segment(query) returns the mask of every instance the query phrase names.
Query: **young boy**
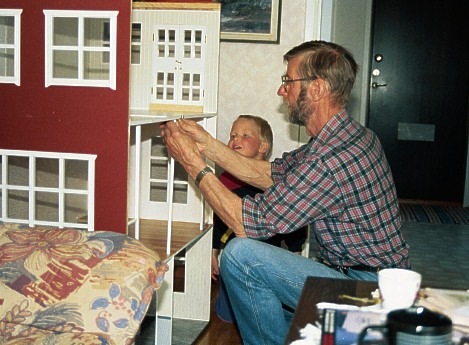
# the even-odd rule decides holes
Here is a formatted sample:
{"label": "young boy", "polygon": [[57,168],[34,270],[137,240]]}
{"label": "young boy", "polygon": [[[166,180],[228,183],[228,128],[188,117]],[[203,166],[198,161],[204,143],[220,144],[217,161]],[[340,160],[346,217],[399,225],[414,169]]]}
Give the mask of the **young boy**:
{"label": "young boy", "polygon": [[[230,134],[230,138],[227,145],[233,150],[243,155],[248,157],[262,160],[267,159],[272,147],[273,139],[272,130],[268,122],[260,117],[252,115],[241,115],[233,122]],[[221,249],[230,239],[235,237],[234,233],[226,226],[215,213],[214,218],[212,262],[212,279],[217,280],[219,276],[219,263],[218,259]],[[266,240],[265,242],[281,247],[282,240],[291,252],[301,253],[306,237],[307,226],[294,232],[287,234],[280,234]],[[243,197],[248,195],[253,197],[258,193],[262,193],[263,191],[255,187],[248,185],[226,172],[223,172],[220,176],[220,181],[238,196]],[[216,302],[215,309],[218,317],[227,322],[234,322],[234,317],[233,312],[223,283],[220,277],[220,284],[219,295]]]}

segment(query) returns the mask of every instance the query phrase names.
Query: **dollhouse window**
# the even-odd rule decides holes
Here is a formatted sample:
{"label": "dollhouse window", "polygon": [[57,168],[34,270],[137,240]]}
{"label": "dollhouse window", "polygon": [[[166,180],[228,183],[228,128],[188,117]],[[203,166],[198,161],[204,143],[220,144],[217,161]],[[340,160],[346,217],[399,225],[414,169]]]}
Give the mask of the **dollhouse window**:
{"label": "dollhouse window", "polygon": [[[76,227],[81,228],[94,227],[94,176],[96,155],[44,152],[39,151],[7,150],[0,149],[0,220],[27,224],[31,226],[38,225],[49,225],[63,227]],[[86,221],[82,222],[83,216]]]}
{"label": "dollhouse window", "polygon": [[141,43],[142,45],[141,38],[141,23],[132,23],[131,44],[131,64],[139,65],[141,62]]}
{"label": "dollhouse window", "polygon": [[[169,178],[168,174],[170,170],[170,161],[168,158],[168,154],[162,137],[158,136],[154,136],[151,141],[150,172],[150,180],[149,201],[154,202],[170,202],[168,199],[168,192]],[[180,163],[174,161],[174,167],[173,198],[172,203],[187,204],[188,202],[188,175]]]}
{"label": "dollhouse window", "polygon": [[204,56],[206,45],[206,40],[205,27],[182,25],[159,25],[154,33],[155,63],[157,70],[155,74],[154,89],[152,97],[152,103],[157,104],[172,104],[192,106],[203,106],[203,79],[205,64]]}
{"label": "dollhouse window", "polygon": [[20,15],[23,10],[17,9],[0,9],[0,83],[12,83],[20,86],[20,27],[21,29],[20,20]]}
{"label": "dollhouse window", "polygon": [[83,86],[116,88],[116,63],[117,11],[71,11],[45,10],[45,27],[46,55],[45,60],[46,66],[45,81],[46,87],[53,85]]}
{"label": "dollhouse window", "polygon": [[[103,21],[102,24],[103,25],[102,30],[102,38],[103,46],[106,47],[110,47],[110,25],[109,21]],[[102,58],[102,62],[108,64],[110,61],[110,53],[108,52],[103,52]]]}

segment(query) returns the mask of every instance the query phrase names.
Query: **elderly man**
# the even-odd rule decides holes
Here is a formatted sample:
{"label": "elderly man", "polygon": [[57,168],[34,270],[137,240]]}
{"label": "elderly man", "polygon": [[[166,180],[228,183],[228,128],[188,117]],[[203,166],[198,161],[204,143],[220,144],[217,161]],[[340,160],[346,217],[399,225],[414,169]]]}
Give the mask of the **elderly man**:
{"label": "elderly man", "polygon": [[[290,122],[305,126],[310,139],[306,144],[270,162],[250,159],[240,155],[212,137],[196,123],[184,120],[162,126],[162,132],[170,154],[181,163],[191,177],[195,179],[201,192],[213,209],[238,236],[227,245],[221,259],[221,270],[244,344],[283,344],[289,325],[285,309],[296,307],[306,276],[369,280],[376,280],[379,268],[410,268],[408,246],[403,239],[396,192],[391,172],[381,145],[375,134],[352,119],[345,109],[359,68],[352,54],[340,45],[322,41],[310,41],[293,48],[284,55],[287,69],[277,93],[288,104]],[[319,246],[320,260],[309,259],[255,240],[268,238],[278,233],[288,233],[308,224]],[[261,188],[265,192],[252,197],[239,198],[223,186],[204,161],[205,156],[241,180]]]}

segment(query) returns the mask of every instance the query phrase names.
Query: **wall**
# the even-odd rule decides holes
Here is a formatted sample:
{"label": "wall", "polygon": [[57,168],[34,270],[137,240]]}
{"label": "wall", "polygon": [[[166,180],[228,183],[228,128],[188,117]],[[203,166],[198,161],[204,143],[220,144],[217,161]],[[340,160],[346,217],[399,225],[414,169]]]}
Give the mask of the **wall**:
{"label": "wall", "polygon": [[[221,41],[220,50],[219,95],[217,136],[223,143],[228,141],[231,124],[239,114],[252,114],[262,116],[270,123],[274,131],[274,143],[271,158],[279,157],[284,151],[289,151],[298,146],[299,131],[304,133],[304,128],[289,124],[287,113],[281,97],[277,96],[277,90],[281,83],[281,77],[285,72],[286,66],[283,62],[283,55],[292,47],[304,42],[307,25],[311,20],[313,25],[319,20],[320,14],[314,11],[321,1],[299,0],[283,0],[282,4],[280,26],[281,24],[280,44],[238,43],[226,41]],[[313,30],[312,35],[319,37]]]}
{"label": "wall", "polygon": [[359,65],[359,69],[354,87],[348,107],[349,112],[356,120],[365,126],[367,119],[367,108],[369,96],[369,89],[367,85],[370,75],[369,69],[370,59],[370,51],[372,7],[372,2],[368,0],[340,1],[335,0],[324,0],[327,1],[333,1],[331,17],[331,27],[330,40],[342,45],[351,51]]}
{"label": "wall", "polygon": [[[21,16],[21,86],[0,83],[0,102],[1,106],[0,127],[2,131],[0,138],[0,148],[12,149],[97,154],[96,167],[96,189],[95,224],[97,230],[109,230],[126,233],[127,217],[128,127],[130,14],[131,9],[130,0],[104,0],[98,1],[76,0],[69,2],[58,0],[31,1],[27,0],[1,0],[0,7],[24,9]],[[45,22],[43,9],[58,9],[115,10],[119,11],[117,18],[119,31],[117,43],[117,79],[116,90],[100,87],[63,87],[55,86],[45,87],[44,34]]]}
{"label": "wall", "polygon": [[284,0],[282,6],[280,44],[234,43],[222,42],[220,49],[220,67],[218,137],[222,142],[227,142],[231,124],[239,113],[250,113],[262,116],[267,119],[274,129],[274,145],[271,158],[279,157],[284,151],[288,151],[309,140],[303,128],[289,124],[286,109],[282,104],[282,100],[276,93],[280,83],[280,77],[286,69],[282,59],[283,54],[294,46],[310,39],[322,39],[342,44],[352,52],[360,67],[356,82],[348,108],[351,115],[362,124],[366,123],[368,96],[367,80],[369,80],[369,53],[371,22],[371,2],[367,0],[343,1],[331,0],[302,0],[288,1]]}

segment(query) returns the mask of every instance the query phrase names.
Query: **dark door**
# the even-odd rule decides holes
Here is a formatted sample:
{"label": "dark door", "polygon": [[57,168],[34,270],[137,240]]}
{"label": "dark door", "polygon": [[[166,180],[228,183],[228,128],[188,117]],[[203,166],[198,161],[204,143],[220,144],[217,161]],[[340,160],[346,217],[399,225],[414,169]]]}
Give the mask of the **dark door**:
{"label": "dark door", "polygon": [[393,173],[399,198],[462,201],[464,192],[467,138],[469,66],[468,48],[469,44],[468,25],[469,14],[464,0],[445,2],[438,0],[374,0],[373,18],[370,95],[368,126],[376,132],[382,143]]}

